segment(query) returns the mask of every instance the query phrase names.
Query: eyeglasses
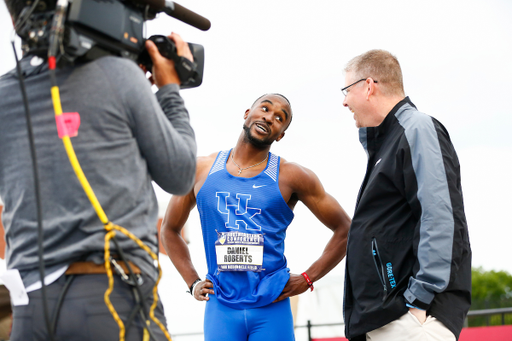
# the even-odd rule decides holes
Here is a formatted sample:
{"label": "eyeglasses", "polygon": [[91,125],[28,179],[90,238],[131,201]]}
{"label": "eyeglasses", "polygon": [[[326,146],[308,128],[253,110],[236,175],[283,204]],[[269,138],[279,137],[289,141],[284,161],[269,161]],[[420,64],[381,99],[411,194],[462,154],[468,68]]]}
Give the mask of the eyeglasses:
{"label": "eyeglasses", "polygon": [[[363,78],[365,79],[361,79],[341,89],[342,92],[346,97],[348,93],[347,90],[347,89],[356,84],[362,81],[366,81],[367,78]],[[374,80],[373,81],[374,83],[378,83],[378,81]]]}

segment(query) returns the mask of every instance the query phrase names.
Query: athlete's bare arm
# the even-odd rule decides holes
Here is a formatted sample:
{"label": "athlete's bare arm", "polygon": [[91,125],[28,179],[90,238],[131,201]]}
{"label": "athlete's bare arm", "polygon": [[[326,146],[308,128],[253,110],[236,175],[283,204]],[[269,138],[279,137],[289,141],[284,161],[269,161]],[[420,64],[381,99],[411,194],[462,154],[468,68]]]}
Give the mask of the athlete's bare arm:
{"label": "athlete's bare arm", "polygon": [[[298,200],[302,201],[319,220],[327,227],[333,231],[333,235],[327,244],[320,258],[318,259],[305,271],[308,275],[312,282],[317,281],[330,271],[342,260],[346,253],[347,238],[351,220],[347,214],[335,199],[325,191],[318,177],[310,170],[297,164],[282,160],[280,167],[279,184],[283,197],[292,209]],[[291,274],[290,279],[283,290],[281,294],[275,301],[276,302],[284,299],[304,292],[309,288],[307,282],[302,275]]]}
{"label": "athlete's bare arm", "polygon": [[[196,195],[204,183],[208,172],[216,158],[216,153],[207,157],[199,157],[197,161],[196,179],[194,187],[189,194],[182,196],[172,196],[162,222],[161,233],[161,237],[164,248],[175,266],[186,283],[189,288],[194,281],[200,277],[193,266],[187,244],[181,235],[181,231],[187,220],[191,210],[196,206]],[[209,280],[205,280],[195,285],[194,290],[194,297],[198,300],[210,300],[205,294],[214,294],[213,289],[213,285]]]}

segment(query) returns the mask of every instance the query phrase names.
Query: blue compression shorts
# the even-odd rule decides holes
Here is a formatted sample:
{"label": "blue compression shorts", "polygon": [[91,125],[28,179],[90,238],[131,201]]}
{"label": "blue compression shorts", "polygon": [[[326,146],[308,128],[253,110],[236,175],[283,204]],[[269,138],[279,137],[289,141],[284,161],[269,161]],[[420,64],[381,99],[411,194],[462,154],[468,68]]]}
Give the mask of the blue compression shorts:
{"label": "blue compression shorts", "polygon": [[210,300],[206,302],[204,325],[204,329],[205,341],[295,341],[293,324],[293,320],[289,298],[282,301],[258,308],[237,310],[227,307],[217,301],[215,295],[209,295]]}

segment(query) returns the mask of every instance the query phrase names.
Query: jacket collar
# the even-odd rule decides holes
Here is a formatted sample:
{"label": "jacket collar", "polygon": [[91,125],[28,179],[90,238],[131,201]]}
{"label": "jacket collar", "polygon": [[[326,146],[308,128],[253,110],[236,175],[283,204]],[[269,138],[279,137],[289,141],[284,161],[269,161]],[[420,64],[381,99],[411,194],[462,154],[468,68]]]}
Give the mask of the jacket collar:
{"label": "jacket collar", "polygon": [[365,127],[359,129],[359,138],[361,143],[366,151],[368,150],[367,146],[368,138],[377,138],[384,135],[388,130],[392,123],[395,119],[396,115],[399,114],[399,109],[408,104],[413,107],[416,108],[407,95],[404,99],[399,102],[394,106],[380,125],[376,127]]}

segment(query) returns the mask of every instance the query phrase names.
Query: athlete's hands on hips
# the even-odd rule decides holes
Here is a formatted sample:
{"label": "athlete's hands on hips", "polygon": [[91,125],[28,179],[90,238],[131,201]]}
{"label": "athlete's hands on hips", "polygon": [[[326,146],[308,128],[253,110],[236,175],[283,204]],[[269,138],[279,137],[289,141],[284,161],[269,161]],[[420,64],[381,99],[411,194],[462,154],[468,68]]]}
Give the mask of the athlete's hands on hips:
{"label": "athlete's hands on hips", "polygon": [[298,295],[308,290],[309,288],[308,284],[305,279],[302,275],[290,274],[290,277],[288,281],[280,295],[273,303],[278,302],[292,296]]}
{"label": "athlete's hands on hips", "polygon": [[[147,40],[145,44],[153,63],[153,70],[146,70],[143,68],[144,71],[151,71],[152,75],[149,80],[159,88],[169,84],[181,84],[180,80],[174,66],[174,61],[168,59],[162,56],[155,45],[151,40]],[[178,55],[193,61],[193,56],[187,43],[178,34],[173,32],[168,37],[175,43]]]}
{"label": "athlete's hands on hips", "polygon": [[195,285],[194,290],[194,297],[196,300],[203,301],[208,301],[209,299],[210,298],[206,295],[209,294],[214,294],[213,288],[213,284],[210,280],[206,279],[202,281]]}

